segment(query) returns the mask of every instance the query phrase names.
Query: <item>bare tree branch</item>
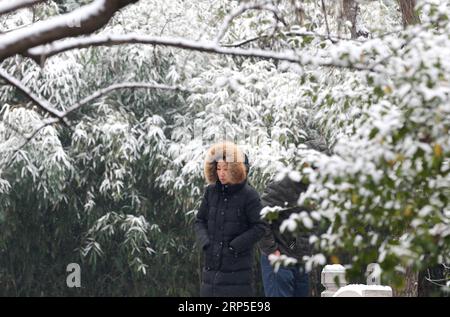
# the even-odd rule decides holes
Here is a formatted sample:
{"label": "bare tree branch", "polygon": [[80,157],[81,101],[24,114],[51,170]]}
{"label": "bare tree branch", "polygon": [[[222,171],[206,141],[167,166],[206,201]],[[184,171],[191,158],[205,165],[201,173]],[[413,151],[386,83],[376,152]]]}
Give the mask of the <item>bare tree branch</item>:
{"label": "bare tree branch", "polygon": [[78,48],[85,48],[95,46],[105,46],[127,44],[144,44],[159,45],[203,52],[234,56],[252,57],[264,59],[271,59],[296,63],[302,65],[312,65],[345,68],[374,71],[363,66],[355,65],[346,65],[333,62],[331,58],[318,57],[304,54],[300,55],[293,50],[280,52],[258,49],[246,49],[222,47],[211,41],[195,41],[182,38],[161,37],[157,37],[134,34],[126,35],[101,35],[75,39],[54,43],[51,45],[37,47],[29,50],[28,54],[36,60],[40,60],[41,56],[52,56],[62,52]]}
{"label": "bare tree branch", "polygon": [[57,40],[69,37],[92,33],[106,24],[116,11],[129,4],[137,2],[139,0],[95,0],[94,2],[77,9],[70,13],[62,15],[43,21],[38,22],[33,24],[28,27],[20,29],[1,35],[0,36],[0,61],[15,54],[24,53],[30,48]]}
{"label": "bare tree branch", "polygon": [[328,21],[326,9],[325,5],[324,0],[321,0],[321,3],[324,16],[325,21],[326,29],[328,36],[329,39],[330,37],[330,31]]}
{"label": "bare tree branch", "polygon": [[247,39],[242,40],[238,42],[226,44],[221,44],[222,47],[239,47],[252,42],[269,37],[269,35],[265,34],[266,35],[257,36]]}
{"label": "bare tree branch", "polygon": [[263,10],[268,10],[274,13],[276,18],[278,16],[277,14],[277,10],[275,7],[271,6],[266,6],[266,3],[244,3],[239,6],[226,16],[220,28],[219,27],[219,32],[215,39],[214,40],[215,43],[219,43],[225,34],[231,23],[233,19],[244,13],[246,11],[254,9]]}
{"label": "bare tree branch", "polygon": [[0,77],[4,79],[7,83],[15,87],[24,94],[46,113],[50,114],[53,117],[59,120],[63,119],[63,113],[54,108],[48,101],[39,97],[35,95],[24,85],[18,80],[6,72],[2,69],[0,69]]}
{"label": "bare tree branch", "polygon": [[49,0],[17,0],[13,1],[9,0],[5,0],[0,5],[0,15],[9,13],[17,10],[23,8],[32,6],[36,4],[48,1]]}

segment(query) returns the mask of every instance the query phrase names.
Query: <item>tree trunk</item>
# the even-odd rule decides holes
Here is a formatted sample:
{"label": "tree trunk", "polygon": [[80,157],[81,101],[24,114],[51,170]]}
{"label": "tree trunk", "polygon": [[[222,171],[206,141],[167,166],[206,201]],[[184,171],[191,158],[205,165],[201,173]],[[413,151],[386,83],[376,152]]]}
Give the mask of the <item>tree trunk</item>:
{"label": "tree trunk", "polygon": [[350,21],[352,25],[350,30],[351,32],[351,37],[352,39],[357,38],[357,17],[359,6],[358,8],[358,3],[354,0],[343,0],[342,3],[342,16],[345,22],[346,21]]}
{"label": "tree trunk", "polygon": [[393,291],[393,296],[396,297],[417,297],[418,295],[418,273],[413,271],[412,268],[407,267],[404,275],[405,285],[404,283],[404,288],[400,290],[394,288]]}
{"label": "tree trunk", "polygon": [[403,26],[405,27],[409,25],[420,23],[420,19],[416,12],[415,11],[416,0],[398,0],[400,8],[402,14],[402,18]]}

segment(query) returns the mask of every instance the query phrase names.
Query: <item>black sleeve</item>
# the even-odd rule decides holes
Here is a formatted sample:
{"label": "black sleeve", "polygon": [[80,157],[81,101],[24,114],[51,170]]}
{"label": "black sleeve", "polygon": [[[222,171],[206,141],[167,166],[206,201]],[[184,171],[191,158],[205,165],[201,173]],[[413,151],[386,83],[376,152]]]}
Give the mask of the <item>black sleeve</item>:
{"label": "black sleeve", "polygon": [[[282,180],[270,182],[265,189],[261,197],[263,207],[269,206],[270,207],[278,206],[282,208],[296,207],[298,199],[301,193],[305,191],[307,187],[307,185],[300,182],[293,182],[287,175]],[[284,219],[290,214],[290,213],[283,217],[280,213],[280,218],[274,221],[271,226],[266,222],[266,231],[259,245],[262,252],[267,255],[271,254],[277,250],[281,250],[279,244],[284,244],[274,234],[274,232],[279,232],[279,227]]]}
{"label": "black sleeve", "polygon": [[197,241],[201,249],[205,249],[209,244],[209,239],[208,235],[207,226],[208,218],[207,220],[208,210],[208,189],[206,189],[200,207],[196,216],[195,223],[194,225]]}
{"label": "black sleeve", "polygon": [[[266,223],[264,234],[259,244],[261,251],[266,255],[272,254],[279,248],[272,231],[273,230],[270,225],[266,220],[262,220]],[[275,201],[274,197],[278,197],[278,190],[279,186],[275,182],[271,182],[266,188],[261,198],[262,202],[262,207],[270,206],[271,207],[275,206],[279,201]]]}
{"label": "black sleeve", "polygon": [[249,225],[249,229],[238,236],[230,242],[230,246],[238,253],[250,248],[260,240],[263,236],[265,232],[266,224],[261,218],[260,213],[262,207],[260,198],[256,190],[249,198],[246,203],[245,207],[245,211]]}
{"label": "black sleeve", "polygon": [[259,244],[261,250],[265,255],[269,255],[273,253],[277,250],[279,250],[278,244],[276,242],[273,233],[272,229],[273,230],[270,226],[270,224],[266,223],[265,231],[263,236]]}

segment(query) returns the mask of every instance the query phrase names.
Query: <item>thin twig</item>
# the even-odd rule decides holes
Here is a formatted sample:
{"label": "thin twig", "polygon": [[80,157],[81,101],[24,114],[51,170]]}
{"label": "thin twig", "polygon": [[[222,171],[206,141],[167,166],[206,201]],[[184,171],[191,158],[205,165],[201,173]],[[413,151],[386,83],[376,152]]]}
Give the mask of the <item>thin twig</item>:
{"label": "thin twig", "polygon": [[276,14],[276,10],[270,7],[264,7],[264,6],[267,2],[267,1],[264,3],[245,3],[240,5],[236,8],[229,14],[225,17],[223,22],[215,39],[214,40],[215,43],[219,43],[225,34],[231,23],[235,18],[242,14],[246,11],[255,9],[260,10],[268,10]]}
{"label": "thin twig", "polygon": [[327,32],[328,36],[328,40],[329,38],[331,42],[330,33],[330,31],[327,17],[326,8],[324,2],[324,0],[321,0],[322,7],[324,15],[324,16],[326,27]]}
{"label": "thin twig", "polygon": [[51,118],[46,121],[27,137],[21,134],[19,135],[23,138],[25,138],[25,141],[17,148],[16,148],[10,156],[10,158],[8,162],[4,168],[5,169],[9,168],[14,160],[15,155],[31,141],[42,129],[48,126],[57,122],[59,122],[59,119],[55,118]]}
{"label": "thin twig", "polygon": [[154,83],[122,83],[118,84],[114,84],[103,89],[97,91],[70,107],[62,114],[65,117],[83,106],[96,99],[104,95],[109,93],[114,90],[120,89],[131,88],[159,89],[165,90],[178,91],[189,92],[194,93],[195,91],[190,90],[181,86],[170,86],[162,84]]}
{"label": "thin twig", "polygon": [[[369,41],[369,39],[365,40],[340,37],[335,35],[331,35],[329,36],[325,34],[323,34],[312,32],[301,32],[289,31],[291,32],[286,32],[280,33],[286,36],[299,36],[303,37],[310,36],[326,39],[328,39],[334,44],[338,42],[337,40],[349,41],[363,43]],[[258,36],[251,38],[239,41],[239,42],[227,44],[221,44],[222,47],[239,47],[249,43],[257,40],[262,39],[269,37],[269,35],[265,34],[264,35]]]}

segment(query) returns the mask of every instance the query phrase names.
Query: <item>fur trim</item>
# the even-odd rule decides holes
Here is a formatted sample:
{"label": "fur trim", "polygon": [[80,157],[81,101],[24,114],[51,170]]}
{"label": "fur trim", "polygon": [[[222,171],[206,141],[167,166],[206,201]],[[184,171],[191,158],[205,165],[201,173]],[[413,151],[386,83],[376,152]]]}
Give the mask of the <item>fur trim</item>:
{"label": "fur trim", "polygon": [[227,141],[228,142],[223,142],[217,143],[211,146],[207,152],[204,165],[204,173],[206,181],[210,184],[215,184],[218,179],[216,168],[217,162],[222,160],[228,163],[228,169],[230,173],[230,182],[233,184],[242,183],[246,178],[246,168],[244,163],[245,157],[243,153],[239,147],[235,144]]}

